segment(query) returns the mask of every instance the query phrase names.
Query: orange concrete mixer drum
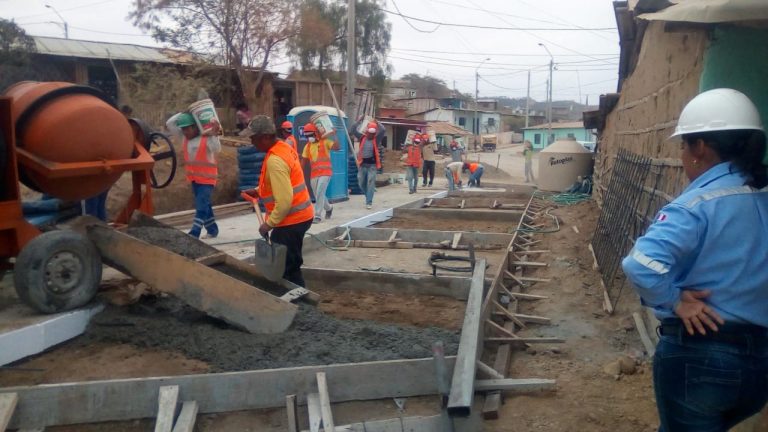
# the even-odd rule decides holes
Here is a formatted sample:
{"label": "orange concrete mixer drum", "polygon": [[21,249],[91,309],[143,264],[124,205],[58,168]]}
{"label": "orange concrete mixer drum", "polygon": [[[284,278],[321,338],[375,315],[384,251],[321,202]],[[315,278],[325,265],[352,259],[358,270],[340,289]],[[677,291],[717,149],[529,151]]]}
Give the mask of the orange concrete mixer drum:
{"label": "orange concrete mixer drum", "polygon": [[[12,98],[13,120],[16,126],[17,147],[42,160],[57,163],[77,163],[130,159],[134,151],[134,131],[122,113],[112,106],[98,90],[63,82],[38,82],[24,81],[9,87],[4,95]],[[121,170],[103,170],[99,173],[68,177],[53,178],[20,165],[21,182],[31,188],[65,200],[82,200],[96,195],[110,188],[122,174]]]}

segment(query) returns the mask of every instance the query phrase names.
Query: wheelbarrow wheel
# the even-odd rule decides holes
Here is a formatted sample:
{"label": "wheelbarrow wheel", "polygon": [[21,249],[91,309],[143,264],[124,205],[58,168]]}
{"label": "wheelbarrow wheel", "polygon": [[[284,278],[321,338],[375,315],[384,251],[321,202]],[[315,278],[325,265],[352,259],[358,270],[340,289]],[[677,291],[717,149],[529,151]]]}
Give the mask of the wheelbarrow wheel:
{"label": "wheelbarrow wheel", "polygon": [[100,254],[94,245],[85,237],[75,232],[62,230],[43,233],[29,242],[16,258],[14,273],[14,281],[17,294],[24,303],[43,313],[55,313],[72,309],[85,305],[95,297],[101,280],[102,266]]}

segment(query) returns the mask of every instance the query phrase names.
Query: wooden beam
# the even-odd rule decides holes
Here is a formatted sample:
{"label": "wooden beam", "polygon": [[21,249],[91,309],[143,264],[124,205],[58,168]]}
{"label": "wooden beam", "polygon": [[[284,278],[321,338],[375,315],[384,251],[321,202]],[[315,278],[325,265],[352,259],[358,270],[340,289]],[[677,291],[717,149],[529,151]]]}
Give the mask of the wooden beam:
{"label": "wooden beam", "polygon": [[323,428],[327,431],[335,431],[335,426],[333,418],[326,377],[325,372],[317,372],[317,382],[321,413],[323,424]]}
{"label": "wooden beam", "polygon": [[4,432],[10,423],[11,419],[12,418],[18,402],[18,397],[17,393],[0,393],[0,432]]}
{"label": "wooden beam", "polygon": [[319,393],[311,393],[307,395],[308,412],[310,431],[313,432],[319,432],[322,421],[322,414],[320,404]]}
{"label": "wooden beam", "polygon": [[454,234],[452,243],[451,248],[455,250],[456,249],[457,249],[459,242],[463,233],[459,232]]}
{"label": "wooden beam", "polygon": [[551,324],[550,318],[539,316],[523,314],[515,313],[514,312],[513,316],[518,319],[524,322],[534,323],[539,324]]}
{"label": "wooden beam", "polygon": [[493,328],[502,334],[508,337],[516,339],[519,338],[519,337],[510,331],[499,325],[493,321],[489,319],[490,320],[486,320],[486,324],[490,325]]}
{"label": "wooden beam", "polygon": [[[200,264],[165,249],[150,244],[110,228],[95,225],[87,227],[88,237],[98,249],[104,262],[116,269],[146,283],[156,289],[176,296],[191,306],[212,316],[253,333],[279,333],[285,331],[291,324],[298,310],[297,306],[216,270]],[[181,236],[187,235],[179,232]]]}
{"label": "wooden beam", "polygon": [[482,309],[486,260],[480,259],[475,262],[470,291],[467,303],[465,316],[462,328],[456,364],[454,371],[448,405],[449,414],[465,417],[470,415],[474,393],[473,387],[476,369],[476,362],[482,349],[480,338],[482,334]]}
{"label": "wooden beam", "polygon": [[477,380],[475,383],[475,387],[476,391],[513,391],[528,392],[550,390],[555,390],[556,381],[549,379],[492,379],[490,380]]}
{"label": "wooden beam", "polygon": [[655,345],[651,340],[647,331],[644,321],[642,317],[639,313],[635,312],[632,315],[642,343],[649,357],[653,357],[655,350]]}
{"label": "wooden beam", "polygon": [[523,321],[520,320],[517,316],[517,314],[511,312],[505,307],[496,301],[493,301],[494,306],[498,309],[503,316],[512,321],[521,328],[525,328],[526,327]]}
{"label": "wooden beam", "polygon": [[288,432],[299,432],[298,408],[297,403],[297,399],[296,395],[287,395],[286,398],[287,424],[288,422]]}
{"label": "wooden beam", "polygon": [[198,405],[196,401],[185,401],[182,405],[181,411],[172,432],[193,432],[195,426],[198,409]]}
{"label": "wooden beam", "polygon": [[562,339],[554,337],[543,337],[539,338],[533,337],[517,337],[513,338],[509,337],[489,337],[484,340],[489,343],[510,343],[520,345],[528,343],[563,343],[566,341]]}
{"label": "wooden beam", "polygon": [[506,377],[500,373],[493,368],[479,360],[477,362],[477,367],[478,371],[493,379],[503,379]]}
{"label": "wooden beam", "polygon": [[539,300],[548,299],[548,297],[547,296],[537,295],[522,293],[518,293],[510,292],[509,294],[513,297],[514,297],[521,300]]}
{"label": "wooden beam", "polygon": [[551,253],[551,250],[524,250],[524,253],[527,254],[544,254]]}
{"label": "wooden beam", "polygon": [[510,264],[514,266],[518,266],[537,267],[547,267],[548,265],[549,264],[543,262],[525,261],[514,261],[510,263]]}
{"label": "wooden beam", "polygon": [[547,278],[542,278],[528,277],[522,276],[518,278],[524,282],[540,282],[544,283],[551,282],[551,279]]}
{"label": "wooden beam", "polygon": [[176,413],[179,391],[178,385],[160,387],[158,401],[158,412],[154,430],[156,432],[172,432],[172,430]]}
{"label": "wooden beam", "polygon": [[[316,372],[325,372],[328,379],[338,384],[331,395],[331,402],[337,402],[431,395],[437,394],[433,358],[409,360],[401,360],[223,373],[137,379],[126,379],[43,385],[0,389],[0,393],[18,393],[17,407],[9,425],[11,429],[129,420],[156,417],[160,386],[177,385],[185,399],[198,401],[200,414],[285,407],[285,394],[296,394],[301,404],[305,394],[316,391]],[[452,373],[456,357],[446,357],[448,373]],[[98,401],[98,403],[83,403],[83,401]]]}

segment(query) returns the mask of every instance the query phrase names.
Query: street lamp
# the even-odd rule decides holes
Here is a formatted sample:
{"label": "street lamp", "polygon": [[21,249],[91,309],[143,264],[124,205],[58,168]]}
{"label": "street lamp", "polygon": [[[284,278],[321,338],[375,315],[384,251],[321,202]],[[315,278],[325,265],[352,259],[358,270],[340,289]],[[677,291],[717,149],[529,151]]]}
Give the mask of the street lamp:
{"label": "street lamp", "polygon": [[64,31],[66,40],[67,39],[69,39],[68,28],[68,24],[66,21],[56,9],[52,6],[48,4],[45,4],[45,7],[51,9],[61,20],[63,24]]}
{"label": "street lamp", "polygon": [[550,57],[549,69],[548,92],[548,130],[547,145],[552,144],[548,141],[552,138],[552,91],[553,85],[552,81],[553,77],[554,59],[552,54],[545,44],[539,42],[538,45],[544,48]]}
{"label": "street lamp", "polygon": [[479,82],[479,70],[482,65],[486,62],[491,60],[490,56],[489,58],[484,59],[475,69],[476,80],[475,97],[475,105],[473,123],[473,133],[475,128],[475,125],[477,125],[476,133],[474,137],[475,143],[475,148],[477,145],[478,137],[480,130],[480,125],[478,119],[478,102],[479,92],[478,88]]}

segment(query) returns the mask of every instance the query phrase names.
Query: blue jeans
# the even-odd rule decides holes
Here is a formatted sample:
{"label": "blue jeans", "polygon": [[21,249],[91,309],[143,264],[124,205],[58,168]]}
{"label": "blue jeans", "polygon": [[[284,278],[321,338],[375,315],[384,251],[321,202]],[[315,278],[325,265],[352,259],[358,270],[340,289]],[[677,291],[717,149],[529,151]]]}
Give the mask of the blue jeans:
{"label": "blue jeans", "polygon": [[406,178],[409,187],[409,191],[415,193],[417,189],[419,167],[407,166],[406,169]]}
{"label": "blue jeans", "polygon": [[483,174],[484,170],[483,166],[479,166],[474,173],[471,174],[468,183],[469,186],[473,185],[479,187],[480,185],[480,180]]}
{"label": "blue jeans", "polygon": [[714,337],[700,336],[688,336],[682,326],[677,330],[667,330],[667,325],[680,320],[664,319],[662,325],[662,334],[653,361],[653,377],[655,394],[661,423],[660,432],[724,432],[762,409],[768,399],[768,329],[761,329],[754,326],[747,327],[726,323]]}
{"label": "blue jeans", "polygon": [[188,233],[194,237],[199,237],[204,226],[209,236],[214,237],[218,235],[219,230],[215,220],[211,204],[211,197],[214,189],[213,185],[200,184],[193,182],[192,187],[194,195],[195,205],[195,215],[192,228]]}
{"label": "blue jeans", "polygon": [[375,190],[375,186],[377,171],[376,165],[370,164],[361,164],[358,168],[358,182],[360,189],[365,193],[366,205],[372,205]]}
{"label": "blue jeans", "polygon": [[448,192],[453,191],[457,188],[454,182],[453,172],[448,168],[445,168],[444,172],[446,177],[448,181]]}

